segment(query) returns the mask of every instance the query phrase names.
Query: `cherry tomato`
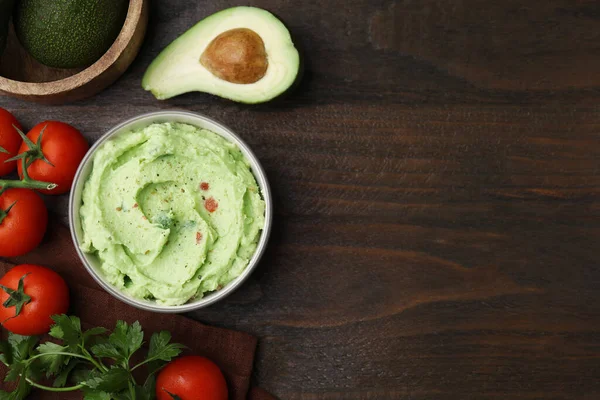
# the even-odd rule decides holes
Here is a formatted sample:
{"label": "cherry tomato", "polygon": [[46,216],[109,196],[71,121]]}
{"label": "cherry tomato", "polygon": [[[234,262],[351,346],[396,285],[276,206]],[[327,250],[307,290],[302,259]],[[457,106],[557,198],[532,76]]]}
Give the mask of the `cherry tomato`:
{"label": "cherry tomato", "polygon": [[[0,319],[7,330],[17,334],[29,336],[47,333],[54,322],[51,318],[52,315],[67,313],[69,305],[69,295],[68,288],[62,277],[52,270],[41,266],[25,264],[14,267],[0,279],[0,285],[5,287],[1,289],[0,298]],[[22,306],[19,315],[16,316],[17,306],[4,307],[4,302],[10,297]],[[22,278],[22,287],[19,286]]]}
{"label": "cherry tomato", "polygon": [[29,252],[39,245],[45,233],[47,225],[48,217],[47,209],[43,201],[39,195],[30,189],[22,189],[9,189],[0,195],[0,257],[13,257],[22,255]]}
{"label": "cherry tomato", "polygon": [[[13,161],[6,163],[5,161],[17,155],[20,146],[22,142],[22,139],[13,125],[15,125],[18,129],[22,129],[21,125],[11,113],[0,107],[0,148],[1,146],[0,153],[0,177],[13,172],[17,165],[17,161]],[[5,149],[8,153],[6,153],[1,149]]]}
{"label": "cherry tomato", "polygon": [[[40,159],[33,162],[28,169],[29,176],[35,180],[54,183],[58,185],[54,190],[40,190],[44,193],[56,195],[65,193],[69,191],[78,167],[90,147],[85,139],[77,129],[65,123],[56,121],[45,121],[35,126],[28,132],[27,136],[33,143],[37,143],[38,138],[43,129],[41,145],[41,152],[52,165]],[[19,154],[31,150],[26,142],[21,144]],[[19,162],[18,167],[19,177],[23,177],[22,166]]]}
{"label": "cherry tomato", "polygon": [[156,387],[156,392],[157,400],[174,400],[173,395],[177,396],[182,400],[228,400],[228,391],[225,379],[221,371],[218,366],[208,359],[200,356],[185,356],[177,359],[171,362],[161,370],[157,378]]}

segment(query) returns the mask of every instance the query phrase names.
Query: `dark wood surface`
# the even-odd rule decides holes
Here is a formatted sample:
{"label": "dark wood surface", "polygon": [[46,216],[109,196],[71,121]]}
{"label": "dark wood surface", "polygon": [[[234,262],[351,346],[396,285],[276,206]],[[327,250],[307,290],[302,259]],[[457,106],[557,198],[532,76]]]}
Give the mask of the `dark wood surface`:
{"label": "dark wood surface", "polygon": [[[13,111],[27,127],[45,118],[58,118],[78,126],[92,142],[121,120],[150,111],[179,108],[205,113],[230,125],[252,146],[266,168],[277,200],[274,233],[266,257],[248,283],[230,298],[193,316],[206,323],[247,331],[260,337],[255,381],[283,399],[600,399],[600,173],[600,2],[555,0],[512,1],[368,0],[302,2],[267,0],[250,2],[273,11],[287,23],[305,55],[306,75],[298,91],[280,103],[260,106],[239,105],[203,94],[190,94],[160,103],[139,87],[144,69],[164,46],[202,17],[238,2],[231,1],[152,1],[150,30],[139,57],[118,83],[92,99],[66,106],[43,107],[3,97],[0,104]],[[64,216],[66,199],[51,199],[52,208]]]}

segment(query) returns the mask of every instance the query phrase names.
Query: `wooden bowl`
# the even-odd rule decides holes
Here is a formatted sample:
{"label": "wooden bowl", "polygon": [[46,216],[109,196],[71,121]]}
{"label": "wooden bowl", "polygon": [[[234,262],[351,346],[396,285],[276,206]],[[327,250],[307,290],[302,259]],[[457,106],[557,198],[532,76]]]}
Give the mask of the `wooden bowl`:
{"label": "wooden bowl", "polygon": [[6,49],[0,58],[0,93],[39,103],[52,104],[59,104],[78,100],[92,96],[110,85],[123,74],[135,58],[139,51],[145,35],[148,21],[148,7],[147,0],[130,0],[128,13],[122,29],[115,41],[106,53],[92,65],[84,69],[58,69],[45,66],[36,61],[20,44],[11,25]]}

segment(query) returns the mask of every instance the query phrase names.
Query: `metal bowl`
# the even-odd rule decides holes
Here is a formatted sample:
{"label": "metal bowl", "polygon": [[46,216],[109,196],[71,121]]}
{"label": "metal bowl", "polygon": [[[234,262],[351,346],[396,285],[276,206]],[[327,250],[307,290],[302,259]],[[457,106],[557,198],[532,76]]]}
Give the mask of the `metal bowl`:
{"label": "metal bowl", "polygon": [[[164,313],[178,313],[187,312],[205,307],[224,298],[238,288],[250,275],[258,263],[265,250],[271,230],[273,212],[271,191],[264,170],[256,157],[246,143],[229,128],[203,115],[184,111],[160,111],[141,115],[128,120],[112,128],[95,143],[84,158],[77,171],[70,196],[69,207],[69,220],[72,238],[79,256],[85,267],[92,276],[105,290],[118,299],[130,305],[145,310]],[[83,252],[79,245],[82,232],[79,212],[82,201],[82,193],[84,185],[92,170],[95,152],[107,141],[112,138],[152,124],[164,122],[177,122],[184,123],[207,129],[236,144],[248,160],[261,191],[266,205],[265,224],[255,252],[248,265],[241,275],[229,283],[219,291],[213,292],[200,299],[177,306],[163,306],[152,301],[135,298],[130,296],[106,281],[100,268],[100,262],[96,255]]]}

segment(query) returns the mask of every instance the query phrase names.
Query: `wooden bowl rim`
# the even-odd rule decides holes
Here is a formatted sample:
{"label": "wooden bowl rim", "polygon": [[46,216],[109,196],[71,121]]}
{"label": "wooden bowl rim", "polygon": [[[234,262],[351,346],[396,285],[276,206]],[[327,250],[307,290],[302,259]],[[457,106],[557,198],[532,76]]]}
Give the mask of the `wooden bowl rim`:
{"label": "wooden bowl rim", "polygon": [[123,27],[114,42],[104,55],[93,64],[78,73],[63,79],[49,82],[26,82],[13,80],[0,76],[0,91],[13,94],[20,95],[46,96],[70,91],[86,84],[102,74],[112,66],[126,49],[133,37],[137,27],[141,19],[144,0],[130,0],[126,18]]}

